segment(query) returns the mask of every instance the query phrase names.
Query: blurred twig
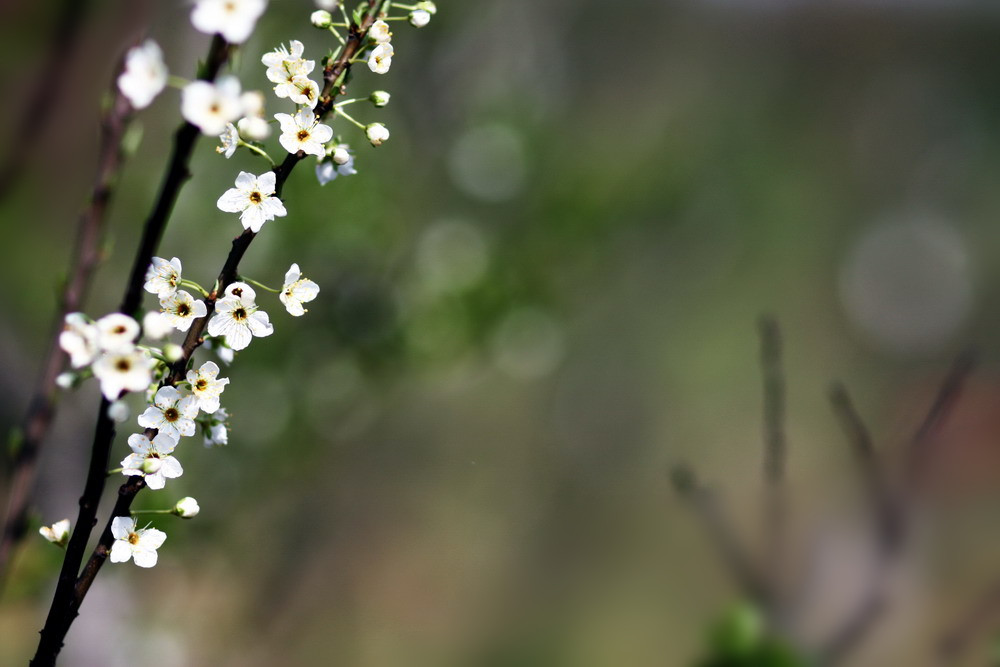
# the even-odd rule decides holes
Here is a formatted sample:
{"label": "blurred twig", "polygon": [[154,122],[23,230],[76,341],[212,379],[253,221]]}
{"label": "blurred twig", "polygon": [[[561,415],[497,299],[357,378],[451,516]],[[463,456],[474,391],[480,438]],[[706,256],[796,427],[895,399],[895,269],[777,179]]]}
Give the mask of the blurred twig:
{"label": "blurred twig", "polygon": [[71,62],[91,0],[62,0],[54,11],[56,16],[42,65],[33,76],[34,86],[24,98],[26,101],[7,154],[0,165],[0,202],[8,196],[25,172],[24,161],[36,144],[40,134],[51,117],[52,112],[61,105],[51,103],[53,83],[62,77],[67,62]]}
{"label": "blurred twig", "polygon": [[745,596],[749,599],[759,603],[767,599],[769,592],[766,580],[758,570],[748,552],[740,542],[730,522],[721,507],[715,493],[701,483],[692,469],[685,465],[678,465],[671,472],[672,485],[679,496],[689,503],[705,527],[717,550]]}
{"label": "blurred twig", "polygon": [[6,517],[0,541],[0,593],[3,588],[14,551],[26,532],[30,498],[36,475],[36,466],[40,448],[52,422],[58,393],[56,379],[65,364],[66,355],[59,346],[58,340],[66,314],[80,310],[94,271],[101,260],[101,246],[108,209],[124,159],[123,139],[129,125],[132,107],[113,84],[110,100],[101,120],[101,135],[97,175],[89,202],[78,218],[76,240],[71,259],[71,268],[66,280],[52,328],[48,349],[39,379],[16,439],[18,445],[11,468],[11,483],[6,509]]}
{"label": "blurred twig", "polygon": [[[763,378],[763,435],[764,441],[763,472],[766,488],[764,529],[766,533],[765,543],[769,551],[766,560],[769,564],[769,586],[772,596],[779,594],[785,566],[787,510],[787,491],[785,487],[785,476],[787,453],[787,445],[785,433],[786,393],[784,374],[782,363],[782,342],[778,322],[772,316],[764,316],[759,323],[761,369]],[[776,600],[770,600],[772,605],[776,604]]]}

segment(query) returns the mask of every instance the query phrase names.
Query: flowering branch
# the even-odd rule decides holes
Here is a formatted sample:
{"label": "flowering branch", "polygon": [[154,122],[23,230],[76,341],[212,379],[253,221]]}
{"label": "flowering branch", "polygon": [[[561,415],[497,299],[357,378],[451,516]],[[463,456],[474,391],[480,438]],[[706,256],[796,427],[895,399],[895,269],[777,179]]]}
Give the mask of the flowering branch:
{"label": "flowering branch", "polygon": [[36,476],[38,455],[53,418],[57,396],[57,378],[66,361],[66,355],[58,345],[58,338],[66,315],[79,310],[89,287],[92,275],[101,259],[100,244],[103,237],[107,212],[124,158],[123,140],[132,114],[132,107],[116,87],[101,119],[101,136],[97,175],[88,206],[79,217],[71,270],[65,282],[41,376],[21,426],[17,451],[12,466],[12,481],[6,509],[6,517],[0,544],[0,589],[5,579],[13,552],[26,533],[30,494]]}
{"label": "flowering branch", "polygon": [[[55,593],[32,665],[38,666],[53,665],[62,646],[65,635],[77,614],[82,597],[77,595],[77,578],[92,528],[96,523],[98,505],[106,483],[106,472],[115,431],[114,422],[109,414],[110,400],[104,396],[99,408],[86,484],[81,498],[78,518],[68,544]],[[143,232],[120,308],[122,313],[135,313],[140,306],[144,277],[184,182],[189,178],[188,164],[199,135],[199,129],[187,121],[176,133],[172,155],[155,205],[144,225]],[[229,57],[230,46],[220,35],[213,38],[208,57],[199,75],[202,80],[213,80]],[[83,590],[84,595],[89,584]]]}

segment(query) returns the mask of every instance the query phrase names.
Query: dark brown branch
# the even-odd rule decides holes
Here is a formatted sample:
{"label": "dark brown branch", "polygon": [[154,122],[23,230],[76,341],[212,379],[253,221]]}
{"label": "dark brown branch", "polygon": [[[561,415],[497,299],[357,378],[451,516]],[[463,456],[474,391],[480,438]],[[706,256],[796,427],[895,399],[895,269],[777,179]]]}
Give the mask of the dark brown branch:
{"label": "dark brown branch", "polygon": [[[772,317],[765,316],[759,322],[761,368],[763,377],[763,437],[764,441],[763,472],[765,483],[765,543],[768,550],[767,561],[770,565],[769,581],[772,597],[778,594],[785,566],[787,507],[785,480],[787,445],[784,426],[786,407],[786,394],[784,374],[782,363],[782,344],[779,326]],[[769,603],[773,606],[777,601],[772,599]]]}
{"label": "dark brown branch", "polygon": [[[62,642],[87,592],[109,553],[113,539],[110,528],[114,517],[127,515],[134,499],[144,485],[130,480],[119,489],[119,498],[94,551],[86,566],[66,589],[61,576],[49,618],[56,612],[61,590],[65,588],[64,599],[53,622],[53,635],[47,637],[48,621],[33,665],[52,665],[61,647]],[[143,279],[176,198],[176,191],[188,176],[186,156],[182,163],[176,159],[182,146],[187,146],[188,157],[197,134],[187,143],[183,143],[187,125],[178,132],[175,144],[175,156],[168,171],[161,197],[146,225],[121,311],[130,314],[136,311],[141,300]],[[388,0],[368,0],[369,8],[360,26],[351,25],[346,43],[337,58],[324,69],[324,87],[315,113],[323,119],[333,109],[333,100],[344,91],[343,81],[350,66],[350,61],[366,43],[368,31],[378,15],[389,6]],[[219,275],[217,288],[205,300],[208,314],[193,322],[182,346],[184,354],[173,366],[164,384],[174,385],[183,378],[187,364],[194,352],[203,342],[202,334],[213,312],[218,295],[231,283],[237,279],[239,262],[257,234],[247,230],[233,241],[232,248]],[[290,154],[276,170],[276,194],[280,195],[284,184],[294,168],[305,156],[301,151],[296,154]],[[94,443],[94,459],[102,455],[101,490],[108,461],[113,429],[111,434],[96,433]],[[213,44],[213,53],[219,52],[224,60],[228,53],[228,47],[218,36]],[[106,417],[107,406],[103,401],[97,425],[111,421]],[[67,549],[67,562],[80,526],[79,522]],[[82,554],[82,548],[74,571],[79,571]],[[164,194],[174,187],[173,196],[167,200]],[[214,47],[220,43],[227,48],[219,50]],[[210,76],[201,78],[214,78],[217,68]],[[93,523],[93,519],[88,526],[87,535]],[[47,650],[42,654],[43,643]]]}
{"label": "dark brown branch", "polygon": [[[114,425],[108,414],[109,401],[102,399],[99,408],[86,484],[80,503],[78,518],[68,545],[54,596],[32,665],[37,666],[54,665],[67,631],[75,618],[82,598],[76,598],[77,579],[92,529],[96,525],[98,505],[106,483],[106,473],[115,432]],[[142,237],[134,259],[132,270],[119,311],[133,316],[140,306],[145,273],[155,252],[181,188],[189,177],[188,164],[196,142],[200,134],[198,128],[186,122],[176,133],[173,151],[154,209],[144,225]],[[228,58],[232,47],[217,35],[212,42],[208,59],[199,74],[200,79],[213,81]]]}
{"label": "dark brown branch", "polygon": [[769,588],[766,581],[736,535],[735,531],[721,507],[715,493],[698,480],[693,470],[685,465],[678,465],[672,471],[671,480],[676,493],[683,499],[689,503],[705,528],[727,568],[744,595],[749,599],[759,604],[764,604],[769,596]]}
{"label": "dark brown branch", "polygon": [[67,62],[71,62],[85,17],[90,5],[91,0],[63,0],[56,11],[57,15],[45,56],[45,62],[33,77],[34,86],[25,98],[26,103],[12,139],[9,152],[0,167],[0,201],[8,196],[25,172],[24,163],[44,126],[48,124],[52,112],[61,105],[51,103],[52,82],[64,77]]}
{"label": "dark brown branch", "polygon": [[38,383],[21,426],[19,447],[12,463],[12,476],[3,533],[0,537],[0,590],[6,578],[10,562],[17,545],[23,538],[27,530],[31,491],[34,485],[39,452],[53,418],[58,393],[56,379],[65,364],[66,356],[57,343],[66,314],[80,310],[94,271],[101,260],[101,246],[108,209],[124,158],[122,142],[130,121],[132,109],[127,100],[113,87],[112,99],[102,117],[98,170],[89,203],[78,218],[76,239],[71,264],[54,320],[48,349]]}

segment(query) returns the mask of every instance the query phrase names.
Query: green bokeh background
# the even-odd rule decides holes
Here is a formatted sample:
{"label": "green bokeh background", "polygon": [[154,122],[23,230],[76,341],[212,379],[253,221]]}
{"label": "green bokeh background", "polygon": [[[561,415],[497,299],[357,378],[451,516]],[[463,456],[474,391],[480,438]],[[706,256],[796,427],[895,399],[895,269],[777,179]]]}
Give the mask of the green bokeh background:
{"label": "green bokeh background", "polygon": [[[891,456],[917,425],[954,354],[978,347],[983,363],[939,438],[912,548],[893,575],[893,603],[851,665],[931,665],[936,639],[1000,572],[1000,418],[996,367],[1000,281],[1000,13],[989,1],[629,0],[444,0],[428,28],[394,25],[396,58],[383,78],[357,67],[351,95],[383,87],[394,95],[388,108],[352,107],[357,118],[387,123],[392,138],[376,151],[349,125],[334,125],[356,149],[358,174],[320,187],[305,162],[284,188],[288,217],[267,224],[242,263],[243,274],[274,285],[294,260],[323,290],[302,319],[260,294],[276,331],[237,356],[223,402],[233,415],[229,447],[207,450],[193,440],[177,450],[186,475],[140,500],[150,508],[195,495],[203,510],[194,522],[156,521],[170,536],[153,571],[111,564],[102,571],[68,639],[65,665],[123,665],[140,652],[148,665],[341,665],[353,667],[588,667],[686,665],[705,655],[705,635],[738,594],[699,525],[668,487],[670,466],[687,460],[718,490],[747,543],[760,547],[761,396],[756,319],[771,312],[783,326],[789,389],[789,470],[797,564],[812,583],[798,640],[822,640],[860,592],[867,558],[861,486],[824,394],[832,379],[845,381],[882,450]],[[4,235],[0,253],[0,426],[6,432],[23,414],[35,377],[79,210],[93,181],[98,107],[122,50],[146,31],[163,46],[171,73],[189,77],[210,39],[192,30],[181,1],[95,2],[76,47],[51,83],[52,124],[40,127],[17,189],[0,207]],[[109,220],[108,251],[85,308],[95,318],[115,307],[179,119],[177,90],[169,89],[140,117],[142,141],[124,172]],[[183,259],[186,277],[210,284],[240,226],[213,204],[240,170],[264,171],[262,160],[242,151],[226,162],[204,138],[158,254]],[[37,484],[39,521],[75,516],[98,391],[92,382],[63,399]],[[23,664],[34,649],[61,554],[33,538],[20,554],[0,607],[0,664]],[[41,60],[57,2],[9,2],[0,9],[0,73],[9,99],[0,111],[5,146]],[[305,0],[274,0],[234,67],[246,89],[268,89],[259,54],[297,37],[316,60],[333,41],[309,25]],[[984,665],[989,626],[968,662]],[[268,113],[287,110],[269,95]],[[127,454],[122,432],[113,457]]]}

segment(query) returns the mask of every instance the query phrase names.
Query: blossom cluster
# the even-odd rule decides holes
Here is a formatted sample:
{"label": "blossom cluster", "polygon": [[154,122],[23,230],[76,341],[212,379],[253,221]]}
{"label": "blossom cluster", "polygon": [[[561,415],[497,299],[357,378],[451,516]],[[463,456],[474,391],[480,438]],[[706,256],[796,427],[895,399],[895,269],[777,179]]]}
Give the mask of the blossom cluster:
{"label": "blossom cluster", "polygon": [[[177,456],[182,441],[201,432],[205,446],[228,445],[228,413],[221,403],[229,382],[218,362],[227,365],[256,338],[267,337],[275,331],[268,315],[258,303],[254,286],[274,293],[289,314],[298,318],[318,295],[320,286],[303,275],[297,262],[286,271],[281,289],[273,289],[249,278],[228,276],[209,290],[184,277],[181,258],[153,257],[145,275],[144,288],[158,303],[138,321],[129,314],[115,312],[93,321],[81,312],[67,315],[58,341],[73,368],[58,379],[66,389],[94,376],[109,404],[107,417],[123,423],[130,417],[125,395],[142,394],[146,405],[137,418],[138,429],[126,439],[130,451],[121,462],[121,475],[142,477],[148,489],[161,490],[185,472]],[[356,174],[354,152],[324,119],[327,113],[361,129],[374,147],[390,138],[383,123],[362,124],[344,111],[347,105],[368,100],[376,109],[388,105],[390,94],[379,89],[371,95],[334,104],[326,99],[322,118],[315,111],[334,81],[330,80],[334,62],[364,62],[376,75],[388,73],[394,53],[388,20],[406,20],[415,27],[425,26],[437,9],[432,1],[410,5],[391,4],[408,12],[406,16],[373,21],[362,43],[351,54],[338,30],[352,23],[341,4],[327,0],[310,18],[313,25],[334,34],[341,48],[325,58],[319,72],[301,40],[293,39],[259,58],[276,98],[293,103],[295,112],[272,115],[281,131],[277,143],[291,155],[316,157],[316,176],[321,186],[339,177]],[[241,146],[272,161],[260,143],[272,133],[264,110],[266,97],[259,91],[244,91],[236,76],[226,75],[182,84],[180,110],[183,119],[205,134],[219,136],[217,152],[230,159]],[[238,213],[242,228],[257,235],[266,223],[287,214],[275,170],[256,175],[242,170],[215,204],[221,212]],[[196,0],[190,20],[200,32],[219,35],[232,45],[246,42],[267,6],[267,0]],[[171,80],[160,47],[150,39],[128,51],[117,89],[136,110],[149,106]],[[113,516],[110,560],[152,567],[167,534],[148,525],[140,526],[133,511],[130,516]],[[46,539],[62,547],[68,542],[69,521],[63,520],[39,530]],[[201,510],[194,498],[185,497],[163,512],[190,519]],[[194,363],[193,353],[202,347],[218,359]],[[344,23],[335,23],[328,10],[341,9]],[[186,334],[183,346],[169,340],[178,332]],[[353,22],[362,22],[357,11]]]}

